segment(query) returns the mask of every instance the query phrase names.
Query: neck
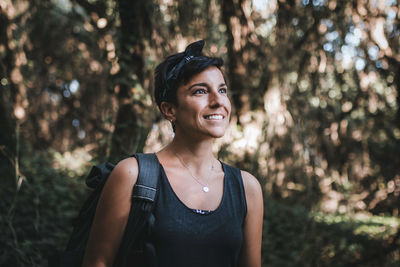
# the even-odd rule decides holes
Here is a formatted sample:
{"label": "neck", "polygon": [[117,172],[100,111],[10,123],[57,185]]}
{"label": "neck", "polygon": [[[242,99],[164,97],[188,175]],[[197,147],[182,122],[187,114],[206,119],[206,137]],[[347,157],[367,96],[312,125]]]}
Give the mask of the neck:
{"label": "neck", "polygon": [[213,141],[212,139],[200,140],[195,140],[181,137],[176,135],[173,140],[165,149],[169,150],[173,153],[177,153],[185,162],[187,164],[191,166],[195,169],[199,169],[202,167],[210,165],[214,161],[214,157],[212,151],[212,147]]}

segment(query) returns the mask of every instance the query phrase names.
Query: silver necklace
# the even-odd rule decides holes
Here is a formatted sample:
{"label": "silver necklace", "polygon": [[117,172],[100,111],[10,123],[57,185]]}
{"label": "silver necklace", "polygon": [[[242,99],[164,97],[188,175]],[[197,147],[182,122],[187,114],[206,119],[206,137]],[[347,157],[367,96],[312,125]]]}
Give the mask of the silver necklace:
{"label": "silver necklace", "polygon": [[[188,171],[194,180],[202,186],[202,191],[206,193],[208,193],[210,189],[209,188],[208,186],[203,183],[197,178],[196,178],[188,167],[180,157],[174,150],[173,152],[180,162]],[[212,170],[213,172],[213,165],[212,163],[211,169],[209,175],[210,177]]]}

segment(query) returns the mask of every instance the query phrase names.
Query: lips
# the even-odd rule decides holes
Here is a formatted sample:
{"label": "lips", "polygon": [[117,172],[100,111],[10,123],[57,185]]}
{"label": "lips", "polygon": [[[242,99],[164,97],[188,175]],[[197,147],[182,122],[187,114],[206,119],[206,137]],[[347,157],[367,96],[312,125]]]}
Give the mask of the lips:
{"label": "lips", "polygon": [[217,114],[210,114],[212,115],[208,115],[204,116],[205,119],[210,120],[221,120],[225,117],[223,115]]}

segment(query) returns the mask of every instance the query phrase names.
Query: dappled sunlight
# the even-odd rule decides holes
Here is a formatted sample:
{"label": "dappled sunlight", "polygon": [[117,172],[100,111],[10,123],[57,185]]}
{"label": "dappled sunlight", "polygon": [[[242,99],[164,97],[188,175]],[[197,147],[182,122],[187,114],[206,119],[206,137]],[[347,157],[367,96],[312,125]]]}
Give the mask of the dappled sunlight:
{"label": "dappled sunlight", "polygon": [[266,135],[271,136],[275,135],[282,136],[287,133],[287,127],[292,125],[292,119],[290,114],[282,103],[281,94],[279,87],[274,87],[267,91],[264,97],[264,107],[266,112],[265,117],[267,120],[267,124]]}
{"label": "dappled sunlight", "polygon": [[380,236],[386,238],[395,233],[396,228],[400,226],[400,218],[388,217],[375,216],[365,213],[358,213],[352,216],[340,214],[334,214],[328,215],[321,213],[316,213],[313,217],[316,221],[325,223],[330,224],[343,224],[354,225],[354,234],[365,234],[371,236]]}
{"label": "dappled sunlight", "polygon": [[[399,203],[400,195],[400,57],[399,0],[368,0],[346,1],[308,0],[180,1],[166,0],[149,1],[143,6],[134,1],[80,1],[62,0],[40,1],[0,1],[0,17],[3,29],[0,33],[0,122],[2,129],[0,148],[5,164],[11,166],[10,179],[1,179],[1,194],[6,195],[3,206],[8,210],[15,201],[18,208],[8,214],[7,230],[15,223],[15,236],[10,230],[5,234],[7,242],[0,242],[6,248],[0,258],[23,265],[44,266],[41,251],[60,244],[56,238],[43,241],[42,235],[50,228],[57,235],[55,222],[66,224],[71,218],[71,207],[64,213],[64,206],[80,204],[75,194],[85,191],[81,179],[69,179],[85,175],[92,164],[108,160],[115,162],[135,152],[156,152],[173,139],[172,127],[156,110],[152,96],[154,88],[154,68],[168,55],[182,51],[191,41],[205,39],[204,54],[221,56],[224,61],[223,72],[229,88],[234,111],[225,135],[213,143],[213,154],[223,161],[253,174],[264,188],[265,208],[263,259],[264,266],[379,266],[397,266],[400,259]],[[26,217],[35,223],[27,226]],[[131,8],[120,9],[122,3]],[[27,236],[38,237],[33,242]]]}
{"label": "dappled sunlight", "polygon": [[169,121],[163,119],[159,122],[153,125],[152,129],[151,129],[146,141],[146,144],[144,148],[144,152],[151,153],[156,152],[160,150],[170,142],[172,141],[173,137],[173,132],[172,127]]}
{"label": "dappled sunlight", "polygon": [[254,154],[259,147],[260,141],[261,136],[262,138],[262,127],[264,115],[262,112],[258,111],[259,112],[250,112],[246,114],[242,117],[243,121],[241,127],[238,127],[234,121],[231,122],[224,137],[216,140],[216,148],[224,146],[227,152],[231,153],[236,158],[242,158],[247,153]]}
{"label": "dappled sunlight", "polygon": [[55,152],[53,154],[53,158],[52,167],[56,170],[65,171],[71,175],[71,178],[76,178],[82,175],[87,172],[88,168],[91,164],[90,161],[94,158],[90,153],[93,148],[93,145],[87,145],[87,146],[63,153]]}

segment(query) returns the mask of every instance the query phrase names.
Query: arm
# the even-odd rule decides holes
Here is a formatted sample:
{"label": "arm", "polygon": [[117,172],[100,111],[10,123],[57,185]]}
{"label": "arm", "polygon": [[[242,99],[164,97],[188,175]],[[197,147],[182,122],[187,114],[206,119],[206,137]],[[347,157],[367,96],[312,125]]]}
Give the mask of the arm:
{"label": "arm", "polygon": [[247,213],[244,224],[244,239],[242,249],[240,255],[239,262],[239,266],[248,267],[261,267],[261,248],[262,236],[263,214],[263,201],[262,190],[260,185],[257,179],[249,173],[242,171],[242,175],[244,184],[247,206]]}
{"label": "arm", "polygon": [[114,169],[110,175],[103,189],[99,200],[84,256],[82,267],[99,267],[112,266],[115,257],[122,239],[129,214],[131,203],[131,196],[133,187],[136,182],[138,174],[138,164],[135,158],[131,157],[121,161]]}

